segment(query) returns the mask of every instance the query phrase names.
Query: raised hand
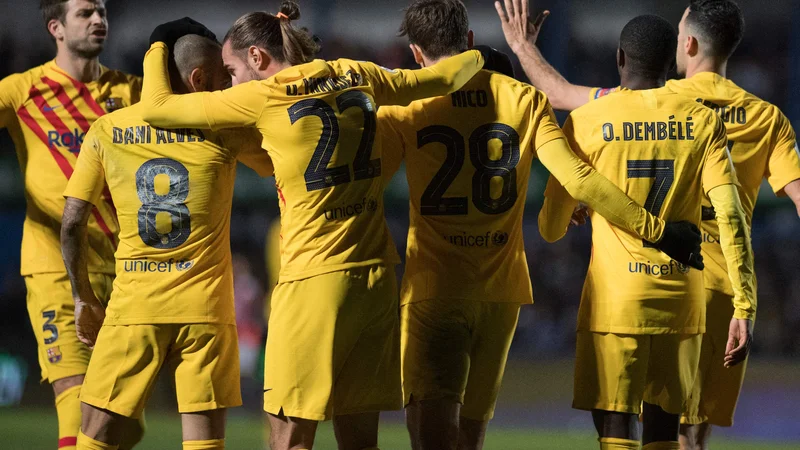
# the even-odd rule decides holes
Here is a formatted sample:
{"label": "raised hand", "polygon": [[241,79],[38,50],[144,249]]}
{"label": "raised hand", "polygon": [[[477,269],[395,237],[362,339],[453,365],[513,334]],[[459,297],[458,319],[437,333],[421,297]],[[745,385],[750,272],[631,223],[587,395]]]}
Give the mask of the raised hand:
{"label": "raised hand", "polygon": [[550,12],[546,10],[539,14],[533,22],[530,21],[528,6],[528,0],[504,0],[505,9],[500,1],[495,1],[495,7],[497,11],[506,40],[510,48],[516,53],[520,52],[525,45],[533,46],[537,41],[539,33],[546,18],[549,16]]}

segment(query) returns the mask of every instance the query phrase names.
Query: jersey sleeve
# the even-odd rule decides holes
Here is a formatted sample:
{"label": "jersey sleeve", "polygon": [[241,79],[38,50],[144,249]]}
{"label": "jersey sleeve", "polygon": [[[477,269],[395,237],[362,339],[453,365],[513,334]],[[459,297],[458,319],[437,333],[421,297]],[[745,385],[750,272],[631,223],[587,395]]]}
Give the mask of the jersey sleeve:
{"label": "jersey sleeve", "polygon": [[736,187],[731,184],[719,186],[708,193],[711,203],[714,208],[720,235],[720,243],[726,263],[731,284],[734,295],[732,301],[734,308],[734,318],[741,319],[754,319],[757,305],[754,261],[749,229]]}
{"label": "jersey sleeve", "polygon": [[235,134],[232,142],[231,146],[235,146],[237,160],[253,170],[261,177],[269,177],[274,175],[274,167],[272,161],[267,152],[261,147],[262,140],[260,134],[254,129],[244,129],[240,130],[232,130]]}
{"label": "jersey sleeve", "polygon": [[383,68],[373,63],[365,62],[357,63],[362,74],[373,88],[375,101],[379,105],[400,105],[405,106],[415,100],[446,95],[456,91],[469,81],[483,66],[484,62],[480,52],[472,50],[446,59],[430,67],[416,70],[409,70],[401,69],[391,70]]}
{"label": "jersey sleeve", "polygon": [[548,242],[552,243],[564,237],[568,229],[573,211],[578,204],[558,181],[555,177],[550,176],[544,195],[545,196],[543,205],[538,217],[538,225],[541,236]]}
{"label": "jersey sleeve", "polygon": [[795,133],[788,119],[778,110],[778,116],[779,116],[775,143],[771,149],[768,162],[766,177],[770,185],[775,193],[781,195],[785,186],[793,181],[800,179],[800,149],[797,142]]}
{"label": "jersey sleeve", "polygon": [[378,109],[378,132],[381,138],[381,172],[384,180],[387,184],[397,171],[405,157],[405,145],[404,138],[401,128],[403,124],[403,115],[400,107],[390,106],[385,106]]}
{"label": "jersey sleeve", "polygon": [[101,126],[96,122],[87,133],[84,139],[74,172],[70,178],[64,193],[64,197],[71,197],[86,201],[96,205],[100,203],[105,181],[105,175],[102,163],[101,154],[103,150],[99,129]]}
{"label": "jersey sleeve", "polygon": [[702,182],[704,191],[708,196],[708,192],[716,187],[727,184],[731,184],[738,185],[734,167],[727,145],[727,134],[723,123],[715,114],[711,116],[711,125],[714,130],[710,138],[706,152],[706,156],[702,173]]}
{"label": "jersey sleeve", "polygon": [[138,103],[141,99],[142,87],[143,79],[140,77],[132,75],[128,75],[129,80],[130,92],[130,104],[132,105]]}
{"label": "jersey sleeve", "polygon": [[629,197],[616,185],[604,177],[576,155],[569,146],[568,141],[579,145],[580,140],[577,136],[570,116],[564,126],[564,133],[567,138],[554,140],[542,147],[537,153],[543,164],[575,200],[582,202],[613,224],[651,242],[658,242],[663,235],[664,221],[647,212],[644,208]]}
{"label": "jersey sleeve", "polygon": [[24,100],[21,96],[23,95],[20,87],[23,75],[21,74],[13,74],[0,81],[0,129],[8,127],[15,118],[16,111]]}
{"label": "jersey sleeve", "polygon": [[168,50],[165,44],[156,41],[145,56],[144,65],[145,78],[142,92],[143,118],[152,125],[167,128],[180,128],[185,127],[217,130],[222,128],[253,127],[260,117],[267,101],[265,93],[261,91],[259,82],[252,82],[241,84],[223,91],[194,93],[182,95],[172,94],[168,72]]}
{"label": "jersey sleeve", "polygon": [[536,150],[555,139],[564,138],[564,134],[558,123],[551,105],[545,94],[540,91],[534,91],[533,95],[535,100],[534,104],[537,107],[532,111],[535,116],[533,122],[535,131],[534,146]]}

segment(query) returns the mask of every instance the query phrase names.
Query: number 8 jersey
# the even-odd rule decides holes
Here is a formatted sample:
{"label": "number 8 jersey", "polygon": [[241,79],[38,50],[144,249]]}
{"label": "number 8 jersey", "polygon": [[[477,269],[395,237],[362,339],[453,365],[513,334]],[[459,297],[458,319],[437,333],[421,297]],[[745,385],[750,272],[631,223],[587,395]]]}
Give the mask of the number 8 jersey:
{"label": "number 8 jersey", "polygon": [[114,200],[120,225],[119,244],[116,253],[116,276],[104,323],[111,325],[169,323],[235,323],[230,245],[230,216],[237,158],[264,176],[272,175],[272,165],[267,154],[260,146],[260,138],[255,130],[227,130],[223,132],[195,129],[164,130],[149,126],[142,118],[142,105],[138,104],[102,117],[93,124],[85,138],[77,164],[64,195],[96,204],[100,200],[105,181]]}
{"label": "number 8 jersey", "polygon": [[[700,226],[702,201],[713,188],[728,184],[737,184],[732,162],[728,154],[725,126],[712,110],[666,88],[646,90],[621,89],[581,107],[572,112],[564,126],[564,133],[576,154],[617,185],[632,199],[666,221],[688,221]],[[627,334],[700,333],[705,331],[705,297],[703,289],[703,273],[677,263],[648,243],[606,221],[602,216],[592,213],[592,255],[584,286],[578,321],[578,330]],[[542,214],[546,216],[559,207],[554,185],[549,185]]]}
{"label": "number 8 jersey", "polygon": [[531,86],[497,73],[482,70],[460,90],[446,97],[417,101],[406,107],[384,107],[379,110],[379,132],[384,140],[384,165],[387,179],[405,159],[410,197],[410,218],[406,266],[401,291],[403,304],[433,299],[451,298],[490,302],[532,303],[532,292],[523,240],[522,223],[531,166],[537,149],[555,139],[564,138],[545,95]]}

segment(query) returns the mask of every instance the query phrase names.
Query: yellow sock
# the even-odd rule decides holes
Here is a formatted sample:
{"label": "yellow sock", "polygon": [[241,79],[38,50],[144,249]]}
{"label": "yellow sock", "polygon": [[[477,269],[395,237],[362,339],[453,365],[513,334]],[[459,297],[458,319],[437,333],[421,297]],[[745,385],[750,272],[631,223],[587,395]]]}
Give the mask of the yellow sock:
{"label": "yellow sock", "polygon": [[641,445],[640,441],[636,440],[632,440],[617,438],[600,438],[599,441],[601,450],[637,450],[641,449]]}
{"label": "yellow sock", "polygon": [[655,442],[652,442],[644,446],[642,450],[680,450],[680,446],[679,442],[675,441],[659,441]]}
{"label": "yellow sock", "polygon": [[117,445],[113,445],[104,443],[90,438],[81,432],[79,432],[77,440],[77,450],[116,450],[120,447]]}
{"label": "yellow sock", "polygon": [[225,443],[224,439],[215,439],[213,440],[199,440],[183,441],[183,450],[225,450]]}
{"label": "yellow sock", "polygon": [[57,413],[59,438],[58,446],[59,450],[74,450],[76,446],[81,423],[81,403],[78,397],[81,386],[79,385],[67,389],[57,396],[55,400]]}

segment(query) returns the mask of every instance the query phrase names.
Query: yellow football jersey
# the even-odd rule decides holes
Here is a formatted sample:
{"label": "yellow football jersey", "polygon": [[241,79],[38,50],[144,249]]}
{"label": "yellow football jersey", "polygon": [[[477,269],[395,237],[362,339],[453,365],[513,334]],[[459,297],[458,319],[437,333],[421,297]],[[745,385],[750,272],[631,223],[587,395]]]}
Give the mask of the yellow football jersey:
{"label": "yellow football jersey", "polygon": [[[741,202],[750,226],[762,179],[766,178],[775,193],[780,194],[787,184],[800,178],[800,153],[797,147],[796,137],[790,123],[777,107],[750,94],[731,81],[714,73],[699,73],[688,79],[672,80],[667,83],[668,89],[687,96],[711,108],[719,114],[727,130],[728,146],[740,184],[739,191]],[[720,236],[713,209],[708,201],[703,202],[703,252],[705,264],[704,276],[706,288],[733,295],[727,267],[719,241]]]}
{"label": "yellow football jersey", "polygon": [[461,87],[482,67],[483,61],[478,51],[466,52],[428,69],[416,70],[388,70],[371,63],[343,59],[335,61],[316,60],[309,63],[288,68],[265,80],[247,83],[219,92],[171,96],[166,69],[167,51],[163,43],[155,43],[146,55],[143,100],[146,104],[145,119],[153,125],[165,127],[193,127],[217,129],[238,126],[257,127],[274,164],[281,211],[281,283],[354,267],[376,264],[395,264],[400,261],[384,220],[383,183],[381,176],[381,136],[376,134],[376,105],[391,104],[407,104],[421,98],[448,94]]}
{"label": "yellow football jersey", "polygon": [[165,130],[149,126],[142,118],[143,105],[138,104],[97,120],[87,134],[77,166],[64,194],[96,204],[100,202],[105,182],[115,200],[120,226],[120,241],[116,254],[116,276],[104,323],[111,325],[167,323],[235,323],[229,225],[237,157],[264,177],[272,173],[271,163],[266,152],[260,149],[260,136],[253,130],[229,130],[218,132],[196,129]]}
{"label": "yellow football jersey", "polygon": [[404,304],[436,298],[455,298],[482,301],[529,303],[533,301],[522,232],[522,219],[531,167],[536,149],[553,140],[564,137],[545,95],[531,86],[500,74],[483,70],[458,91],[449,96],[417,101],[406,107],[381,107],[378,113],[379,133],[383,138],[384,175],[390,177],[405,158],[410,197],[410,220],[405,271],[400,296]]}
{"label": "yellow football jersey", "polygon": [[[573,111],[564,127],[564,133],[577,154],[649,211],[667,221],[689,221],[700,225],[702,200],[707,192],[718,186],[736,183],[735,173],[727,152],[725,128],[713,111],[665,88],[640,91],[621,89],[612,95],[601,98]],[[704,331],[703,273],[679,264],[637,237],[608,223],[602,216],[592,213],[592,256],[584,286],[578,321],[578,330],[627,334],[699,333]],[[548,197],[544,209],[557,208]]]}
{"label": "yellow football jersey", "polygon": [[[85,84],[72,78],[59,68],[54,60],[26,72],[12,75],[0,81],[0,128],[7,128],[13,140],[24,179],[27,206],[22,238],[21,275],[66,271],[60,252],[60,227],[64,204],[62,194],[73,171],[83,141],[92,123],[105,114],[138,102],[141,88],[141,79],[102,67],[99,80]],[[89,222],[89,243],[88,264],[90,272],[114,274],[113,254],[116,247],[118,227],[111,196],[106,191],[102,201],[97,203]]]}

